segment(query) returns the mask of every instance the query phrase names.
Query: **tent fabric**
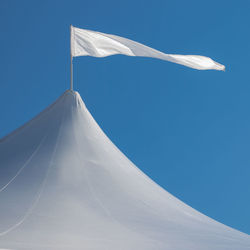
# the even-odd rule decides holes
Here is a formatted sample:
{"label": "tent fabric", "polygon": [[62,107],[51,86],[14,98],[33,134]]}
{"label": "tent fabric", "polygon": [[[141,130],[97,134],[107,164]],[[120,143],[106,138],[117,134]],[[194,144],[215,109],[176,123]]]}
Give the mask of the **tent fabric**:
{"label": "tent fabric", "polygon": [[182,202],[153,182],[150,178],[140,171],[129,159],[125,157],[103,132],[90,114],[78,93],[73,91],[66,91],[59,99],[36,117],[9,135],[0,140],[0,249],[37,250],[81,249],[88,250],[129,250],[134,249],[151,250],[250,250],[250,236],[222,224],[200,213]]}
{"label": "tent fabric", "polygon": [[131,56],[150,57],[168,61],[186,66],[192,68],[200,70],[206,70],[210,69],[219,70],[225,70],[225,66],[218,63],[214,61],[208,57],[196,55],[189,55],[167,54],[154,49],[137,42],[119,36],[83,29],[82,29],[71,26],[71,53],[72,57],[83,56],[104,57],[117,54],[121,54]]}

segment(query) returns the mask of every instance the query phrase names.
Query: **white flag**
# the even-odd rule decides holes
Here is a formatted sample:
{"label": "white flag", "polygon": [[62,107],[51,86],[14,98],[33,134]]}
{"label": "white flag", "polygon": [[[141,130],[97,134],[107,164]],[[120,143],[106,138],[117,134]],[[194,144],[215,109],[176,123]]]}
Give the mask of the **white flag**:
{"label": "white flag", "polygon": [[121,54],[129,56],[134,56],[149,57],[156,58],[172,62],[183,65],[188,67],[197,69],[202,70],[214,69],[215,70],[225,70],[225,66],[218,63],[214,61],[208,57],[196,55],[189,55],[167,54],[154,49],[139,43],[125,38],[114,35],[83,29],[81,29],[71,26],[71,53],[72,57],[81,56],[85,56],[104,57],[117,54]]}

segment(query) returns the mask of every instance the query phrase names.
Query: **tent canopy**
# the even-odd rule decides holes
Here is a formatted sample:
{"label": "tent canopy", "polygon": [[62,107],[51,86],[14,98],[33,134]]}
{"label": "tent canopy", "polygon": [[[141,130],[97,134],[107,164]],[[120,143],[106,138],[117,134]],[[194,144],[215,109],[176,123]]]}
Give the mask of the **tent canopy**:
{"label": "tent canopy", "polygon": [[9,135],[0,140],[0,249],[17,249],[50,250],[62,249],[109,250],[130,250],[134,249],[147,250],[242,250],[250,249],[250,236],[215,221],[193,209],[170,194],[155,183],[135,166],[130,160],[125,157],[103,132],[90,114],[78,93],[73,91],[67,91],[54,103],[32,120]]}

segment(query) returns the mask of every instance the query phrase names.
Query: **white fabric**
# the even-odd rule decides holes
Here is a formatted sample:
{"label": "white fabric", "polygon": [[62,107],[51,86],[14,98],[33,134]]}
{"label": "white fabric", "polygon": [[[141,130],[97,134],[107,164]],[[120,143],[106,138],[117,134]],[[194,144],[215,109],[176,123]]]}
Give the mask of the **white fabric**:
{"label": "white fabric", "polygon": [[192,68],[202,70],[214,69],[215,70],[225,70],[225,66],[218,63],[214,61],[208,57],[196,55],[188,55],[166,54],[144,45],[134,41],[121,37],[114,35],[102,33],[84,29],[80,29],[72,26],[71,29],[71,53],[73,57],[79,56],[83,56],[104,57],[117,54],[121,54],[129,56],[151,57],[160,59],[172,62],[186,66]]}
{"label": "white fabric", "polygon": [[161,250],[250,250],[250,236],[221,224],[194,210],[161,188],[142,172],[128,159],[124,156],[102,131],[89,112],[77,92],[67,91],[52,105],[32,120],[9,135],[0,140],[0,249],[31,250]]}

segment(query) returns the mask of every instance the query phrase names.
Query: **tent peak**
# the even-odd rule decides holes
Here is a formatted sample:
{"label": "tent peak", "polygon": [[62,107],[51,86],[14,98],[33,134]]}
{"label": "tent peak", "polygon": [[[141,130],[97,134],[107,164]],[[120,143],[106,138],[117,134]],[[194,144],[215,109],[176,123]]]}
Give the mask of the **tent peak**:
{"label": "tent peak", "polygon": [[65,94],[68,93],[74,95],[78,92],[71,89],[69,89],[64,92]]}
{"label": "tent peak", "polygon": [[65,96],[72,96],[76,98],[80,98],[81,100],[81,97],[79,93],[78,92],[71,89],[69,89],[65,91],[62,95],[62,97]]}
{"label": "tent peak", "polygon": [[79,107],[86,108],[86,107],[79,93],[78,92],[71,89],[69,89],[65,91],[58,100],[58,102],[60,98],[64,104],[65,102],[66,106],[70,105]]}

